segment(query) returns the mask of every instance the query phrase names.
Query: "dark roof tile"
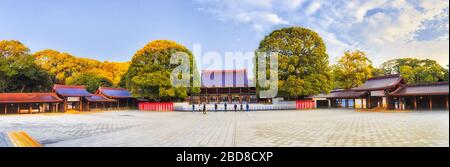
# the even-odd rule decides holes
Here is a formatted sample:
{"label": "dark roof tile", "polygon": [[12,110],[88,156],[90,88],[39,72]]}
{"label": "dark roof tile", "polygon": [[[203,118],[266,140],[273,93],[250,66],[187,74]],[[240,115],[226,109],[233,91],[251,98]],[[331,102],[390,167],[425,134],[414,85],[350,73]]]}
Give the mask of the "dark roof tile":
{"label": "dark roof tile", "polygon": [[399,75],[388,75],[390,76],[386,76],[373,78],[368,79],[363,85],[355,88],[352,88],[352,90],[359,91],[365,91],[380,90],[394,88],[399,84],[402,83],[404,83],[404,79]]}
{"label": "dark roof tile", "polygon": [[98,90],[99,92],[109,98],[133,98],[131,94],[127,89],[121,88],[114,88],[100,87]]}
{"label": "dark roof tile", "polygon": [[85,97],[92,96],[92,94],[87,91],[85,87],[86,86],[77,86],[59,85],[54,85],[53,89],[55,93],[56,93],[61,96],[68,97]]}
{"label": "dark roof tile", "polygon": [[249,82],[248,78],[247,69],[237,69],[233,70],[203,70],[201,76],[201,86],[204,87],[247,87],[249,86]]}
{"label": "dark roof tile", "polygon": [[63,101],[63,100],[53,93],[0,93],[0,103],[44,103],[59,102]]}
{"label": "dark roof tile", "polygon": [[90,102],[116,102],[116,100],[110,99],[105,97],[101,95],[92,95],[94,96],[86,97],[85,98],[86,100]]}
{"label": "dark roof tile", "polygon": [[433,95],[449,95],[449,83],[447,82],[439,82],[441,83],[427,84],[426,84],[406,85],[399,88],[395,91],[391,93],[390,94],[390,95],[395,96],[414,96]]}

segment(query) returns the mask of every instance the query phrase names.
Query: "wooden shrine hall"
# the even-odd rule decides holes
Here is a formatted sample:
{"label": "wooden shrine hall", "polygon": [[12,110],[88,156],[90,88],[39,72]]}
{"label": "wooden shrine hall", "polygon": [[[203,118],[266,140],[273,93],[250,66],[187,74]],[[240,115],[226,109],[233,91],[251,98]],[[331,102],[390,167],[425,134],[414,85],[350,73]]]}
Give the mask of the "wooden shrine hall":
{"label": "wooden shrine hall", "polygon": [[33,113],[54,112],[59,112],[59,106],[61,106],[63,99],[59,98],[56,94],[52,93],[0,93],[0,113],[5,114],[29,114]]}
{"label": "wooden shrine hall", "polygon": [[122,88],[113,88],[103,87],[99,87],[96,93],[98,95],[104,96],[105,97],[109,99],[115,100],[117,104],[117,108],[123,109],[136,108],[137,108],[139,99],[132,97],[131,93],[126,89]]}
{"label": "wooden shrine hall", "polygon": [[448,109],[449,83],[447,82],[442,82],[427,84],[407,84],[405,80],[399,75],[389,75],[387,76],[370,78],[361,86],[347,90],[334,90],[327,94],[324,93],[316,95],[308,96],[307,98],[315,100],[316,107],[332,107],[355,108],[363,108],[368,109],[377,108],[386,109],[409,110],[417,109],[434,110]]}
{"label": "wooden shrine hall", "polygon": [[203,70],[201,76],[201,92],[198,94],[190,94],[189,99],[190,103],[249,103],[257,101],[256,92],[256,87],[252,84],[250,82],[248,78],[247,69],[238,69],[234,70]]}

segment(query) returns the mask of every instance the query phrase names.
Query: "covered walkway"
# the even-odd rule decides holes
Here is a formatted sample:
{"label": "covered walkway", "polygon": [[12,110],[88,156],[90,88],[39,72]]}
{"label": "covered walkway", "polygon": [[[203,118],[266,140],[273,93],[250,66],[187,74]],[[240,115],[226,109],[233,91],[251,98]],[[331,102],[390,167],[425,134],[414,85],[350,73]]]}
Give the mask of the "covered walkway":
{"label": "covered walkway", "polygon": [[53,93],[0,93],[0,110],[2,114],[28,114],[33,113],[54,112],[60,112],[59,107],[63,100]]}

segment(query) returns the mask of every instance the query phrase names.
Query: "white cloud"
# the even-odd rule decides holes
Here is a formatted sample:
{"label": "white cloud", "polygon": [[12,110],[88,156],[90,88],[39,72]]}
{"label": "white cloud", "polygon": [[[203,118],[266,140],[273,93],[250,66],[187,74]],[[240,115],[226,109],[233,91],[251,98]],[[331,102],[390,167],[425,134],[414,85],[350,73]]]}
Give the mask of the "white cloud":
{"label": "white cloud", "polygon": [[274,9],[277,5],[274,4],[283,4],[282,7],[289,7],[289,10],[295,9],[297,7],[301,4],[301,0],[284,0],[280,1],[270,0],[231,0],[227,1],[207,0],[196,0],[197,3],[202,7],[198,8],[202,11],[212,15],[218,19],[224,21],[233,21],[239,23],[245,23],[249,24],[253,26],[255,30],[260,31],[264,31],[273,26],[280,25],[285,25],[290,23],[275,12],[279,9]]}
{"label": "white cloud", "polygon": [[305,1],[306,0],[280,0],[280,5],[283,10],[291,11],[294,10],[298,9]]}
{"label": "white cloud", "polygon": [[309,15],[315,14],[320,8],[322,4],[322,2],[320,1],[314,1],[307,7],[306,12]]}
{"label": "white cloud", "polygon": [[226,1],[204,0],[196,0],[198,5],[208,10],[209,14],[221,20],[249,24],[257,31],[268,32],[280,25],[301,26],[309,28],[319,33],[326,43],[332,61],[337,57],[341,56],[343,51],[358,48],[367,52],[373,61],[377,65],[389,59],[404,57],[432,58],[444,65],[449,64],[449,31],[448,14],[449,4],[448,0],[423,0],[419,1],[393,0],[350,1],[344,0],[324,1],[302,0],[234,0]]}

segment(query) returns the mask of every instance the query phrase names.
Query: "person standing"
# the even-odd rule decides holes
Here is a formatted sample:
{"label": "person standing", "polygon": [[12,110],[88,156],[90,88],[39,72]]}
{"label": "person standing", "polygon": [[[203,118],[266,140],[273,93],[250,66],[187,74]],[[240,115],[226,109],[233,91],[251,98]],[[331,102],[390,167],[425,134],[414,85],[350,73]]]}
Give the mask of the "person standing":
{"label": "person standing", "polygon": [[192,112],[195,112],[195,105],[196,104],[192,103]]}
{"label": "person standing", "polygon": [[215,108],[215,112],[217,112],[218,107],[217,103],[215,103],[214,108]]}
{"label": "person standing", "polygon": [[204,103],[203,106],[203,114],[207,114],[206,111],[206,103]]}
{"label": "person standing", "polygon": [[247,112],[249,112],[249,104],[247,102],[246,107]]}
{"label": "person standing", "polygon": [[240,103],[240,111],[243,111],[243,105],[244,104]]}
{"label": "person standing", "polygon": [[234,104],[234,109],[236,113],[237,110],[237,104]]}
{"label": "person standing", "polygon": [[224,103],[225,112],[227,112],[227,103]]}

